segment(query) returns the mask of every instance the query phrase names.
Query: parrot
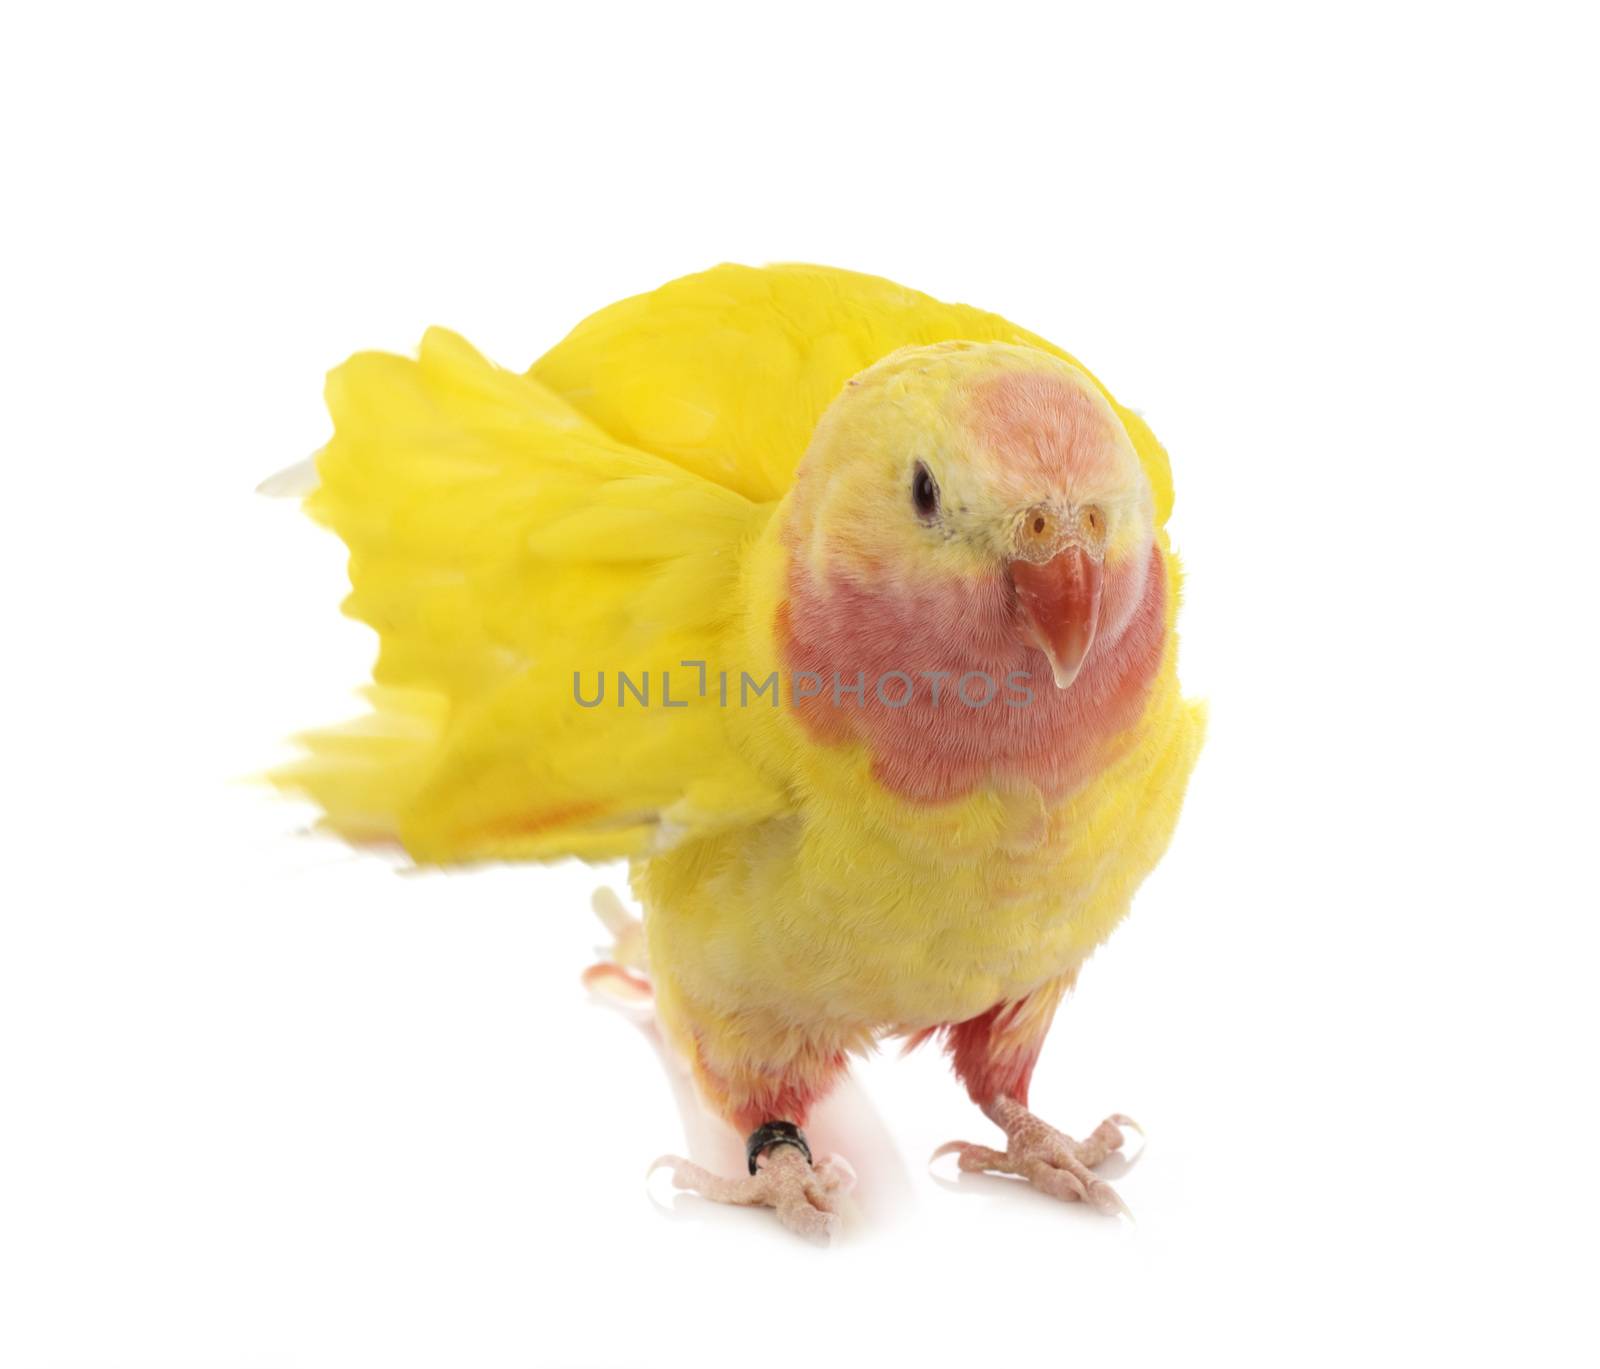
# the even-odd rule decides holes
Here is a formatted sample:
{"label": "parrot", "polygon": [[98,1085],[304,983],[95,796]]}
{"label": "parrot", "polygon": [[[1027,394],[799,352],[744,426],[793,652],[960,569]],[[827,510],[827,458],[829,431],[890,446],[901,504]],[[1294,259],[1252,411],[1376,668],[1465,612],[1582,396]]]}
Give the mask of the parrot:
{"label": "parrot", "polygon": [[1128,1209],[1096,1167],[1121,1148],[1132,1119],[1115,1112],[1079,1141],[1030,1111],[1029,1083],[1056,1010],[1169,845],[1205,730],[1204,705],[1181,694],[1176,657],[1181,572],[1166,530],[1174,496],[1167,454],[1147,424],[1066,351],[999,316],[860,273],[807,264],[721,265],[601,308],[521,374],[492,364],[456,333],[430,328],[414,356],[358,352],[327,376],[333,436],[317,454],[305,510],[348,546],[347,612],[379,635],[362,717],[307,733],[275,780],[319,809],[319,825],[351,843],[396,848],[419,866],[553,860],[624,861],[643,924],[603,970],[652,994],[658,1026],[710,1112],[746,1136],[747,1173],[719,1174],[667,1155],[675,1186],[714,1201],[772,1208],[784,1226],[820,1242],[834,1237],[853,1177],[846,1158],[812,1156],[807,1117],[860,1056],[882,1041],[941,1042],[970,1098],[1004,1143],[949,1142],[960,1171],[1001,1174],[1113,1215]]}

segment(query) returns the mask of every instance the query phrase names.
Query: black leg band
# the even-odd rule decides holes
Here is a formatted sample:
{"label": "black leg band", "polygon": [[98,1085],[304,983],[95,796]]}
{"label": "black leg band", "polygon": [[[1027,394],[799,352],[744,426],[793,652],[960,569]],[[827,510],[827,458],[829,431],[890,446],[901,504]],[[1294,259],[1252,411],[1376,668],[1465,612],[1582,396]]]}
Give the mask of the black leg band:
{"label": "black leg band", "polygon": [[799,1150],[805,1158],[808,1164],[812,1164],[812,1156],[804,1135],[796,1124],[785,1121],[767,1121],[751,1133],[746,1142],[747,1160],[750,1174],[755,1175],[758,1171],[757,1159],[766,1151],[778,1145],[789,1145]]}

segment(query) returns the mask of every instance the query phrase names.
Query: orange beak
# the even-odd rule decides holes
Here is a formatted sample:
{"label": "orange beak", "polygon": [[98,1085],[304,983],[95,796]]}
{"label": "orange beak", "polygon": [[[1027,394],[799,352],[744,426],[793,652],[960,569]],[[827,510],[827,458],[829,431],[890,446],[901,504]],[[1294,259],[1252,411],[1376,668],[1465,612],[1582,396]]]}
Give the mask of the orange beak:
{"label": "orange beak", "polygon": [[1042,651],[1050,662],[1056,688],[1065,690],[1076,679],[1097,632],[1103,584],[1103,564],[1082,547],[1070,544],[1045,562],[1013,561],[1008,569],[1029,643]]}

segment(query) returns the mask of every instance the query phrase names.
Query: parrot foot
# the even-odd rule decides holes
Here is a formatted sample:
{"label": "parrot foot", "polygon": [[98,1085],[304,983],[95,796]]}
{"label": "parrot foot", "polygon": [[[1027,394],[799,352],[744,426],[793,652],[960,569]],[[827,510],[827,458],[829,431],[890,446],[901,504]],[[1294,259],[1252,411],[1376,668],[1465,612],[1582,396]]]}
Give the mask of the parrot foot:
{"label": "parrot foot", "polygon": [[1111,1185],[1094,1173],[1092,1168],[1120,1149],[1125,1139],[1121,1127],[1142,1130],[1130,1118],[1118,1113],[1107,1118],[1084,1141],[1077,1141],[1042,1121],[1013,1099],[1002,1097],[984,1105],[984,1113],[1006,1133],[1008,1145],[1004,1152],[961,1141],[947,1143],[934,1152],[933,1159],[952,1153],[958,1154],[958,1166],[963,1172],[1012,1174],[1026,1179],[1032,1186],[1063,1201],[1084,1201],[1103,1213],[1133,1215]]}
{"label": "parrot foot", "polygon": [[583,972],[582,981],[597,997],[640,1021],[649,1021],[654,997],[648,973],[642,922],[631,915],[617,894],[607,886],[594,890],[591,903],[597,916],[613,938],[612,946],[596,948],[601,959]]}
{"label": "parrot foot", "polygon": [[596,916],[613,938],[612,946],[597,948],[605,963],[611,963],[641,978],[649,974],[643,924],[630,913],[620,897],[608,886],[599,886],[591,894],[591,906]]}
{"label": "parrot foot", "polygon": [[673,1186],[719,1203],[772,1208],[783,1226],[815,1243],[826,1244],[838,1233],[839,1207],[855,1183],[855,1174],[844,1158],[834,1155],[813,1164],[798,1129],[789,1124],[768,1124],[752,1135],[750,1143],[750,1174],[732,1178],[719,1175],[678,1156],[662,1156],[651,1165],[650,1174],[661,1168],[671,1169]]}

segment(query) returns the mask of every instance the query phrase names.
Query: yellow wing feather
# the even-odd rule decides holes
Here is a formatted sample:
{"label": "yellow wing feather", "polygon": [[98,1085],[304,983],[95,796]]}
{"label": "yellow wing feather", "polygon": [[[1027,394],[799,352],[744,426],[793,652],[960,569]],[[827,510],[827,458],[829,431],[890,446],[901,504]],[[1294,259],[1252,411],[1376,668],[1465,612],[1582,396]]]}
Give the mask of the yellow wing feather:
{"label": "yellow wing feather", "polygon": [[[1058,355],[1089,374],[1081,362],[1050,342],[990,312],[938,300],[879,277],[819,266],[792,263],[761,268],[725,264],[616,303],[589,317],[533,366],[529,374],[613,435],[763,502],[779,498],[787,491],[819,417],[851,377],[899,347],[959,339],[1021,343]],[[1167,454],[1138,415],[1124,408],[1095,380],[1127,427],[1154,491],[1158,524],[1164,524],[1173,500]]]}
{"label": "yellow wing feather", "polygon": [[[619,672],[661,688],[661,668],[711,656],[734,611],[741,544],[758,531],[769,511],[742,496],[608,435],[536,381],[495,368],[453,333],[431,330],[415,358],[360,354],[332,373],[326,393],[336,435],[318,457],[319,486],[307,500],[308,511],[349,544],[352,588],[345,611],[377,628],[380,637],[372,715],[352,725],[306,736],[307,758],[277,777],[320,803],[332,828],[353,839],[395,839],[423,861],[641,854],[659,840],[663,828],[705,830],[775,812],[781,800],[728,745],[718,710],[704,704],[674,714],[669,727],[650,709],[574,706],[575,671],[588,698],[603,674],[614,689]],[[677,669],[677,698],[692,699],[693,671]]]}

